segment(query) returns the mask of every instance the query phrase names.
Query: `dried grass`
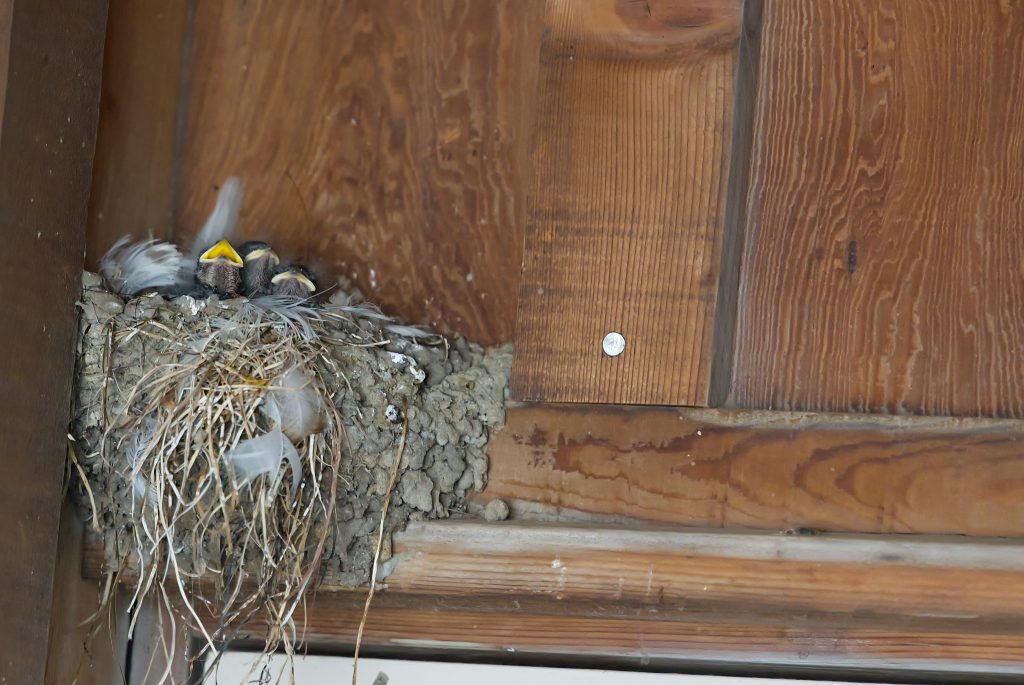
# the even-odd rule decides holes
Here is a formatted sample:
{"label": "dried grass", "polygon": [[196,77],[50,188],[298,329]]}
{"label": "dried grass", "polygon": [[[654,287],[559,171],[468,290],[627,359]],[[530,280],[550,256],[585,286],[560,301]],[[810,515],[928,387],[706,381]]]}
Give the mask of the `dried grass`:
{"label": "dried grass", "polygon": [[[119,471],[132,486],[134,515],[129,548],[122,551],[122,565],[138,569],[130,606],[135,610],[148,598],[156,598],[170,627],[161,634],[176,635],[179,620],[204,640],[201,655],[215,655],[257,616],[267,621],[265,654],[279,650],[291,655],[301,638],[294,617],[316,580],[334,512],[344,442],[343,425],[326,377],[342,373],[328,352],[328,345],[383,345],[382,335],[368,335],[343,307],[314,308],[272,300],[247,303],[227,316],[191,316],[185,311],[177,321],[117,319],[110,328],[103,396],[104,429],[97,456],[112,470]],[[286,460],[275,475],[263,474],[241,485],[225,455],[241,441],[261,436],[273,428],[264,411],[268,395],[286,373],[297,367],[307,374],[324,410],[322,429],[296,443],[302,470],[298,488],[290,488],[292,467]],[[128,399],[116,415],[107,415],[106,387],[115,381],[109,364],[114,347],[135,336],[147,336],[168,352],[125,393]],[[177,646],[172,641],[163,645],[168,664]],[[85,474],[76,458],[73,462],[91,495]],[[163,682],[171,675],[168,669],[156,682]]]}

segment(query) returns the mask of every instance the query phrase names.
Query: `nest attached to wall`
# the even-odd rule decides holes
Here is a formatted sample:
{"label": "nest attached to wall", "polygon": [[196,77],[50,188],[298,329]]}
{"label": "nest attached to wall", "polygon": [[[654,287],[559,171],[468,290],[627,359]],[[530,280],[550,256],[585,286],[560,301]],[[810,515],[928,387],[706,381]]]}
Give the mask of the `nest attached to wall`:
{"label": "nest attached to wall", "polygon": [[250,629],[255,616],[265,620],[266,650],[291,651],[302,635],[294,619],[309,590],[326,577],[336,584],[366,583],[380,557],[375,531],[393,531],[411,518],[438,518],[465,513],[467,492],[485,485],[487,432],[502,423],[510,350],[485,351],[459,340],[452,348],[442,337],[396,325],[377,310],[341,292],[330,305],[314,307],[274,299],[240,300],[145,297],[125,301],[105,288],[98,276],[85,274],[71,461],[81,477],[78,496],[95,530],[102,535],[108,567],[134,580],[132,607],[155,595],[171,621],[183,619],[213,650]]}

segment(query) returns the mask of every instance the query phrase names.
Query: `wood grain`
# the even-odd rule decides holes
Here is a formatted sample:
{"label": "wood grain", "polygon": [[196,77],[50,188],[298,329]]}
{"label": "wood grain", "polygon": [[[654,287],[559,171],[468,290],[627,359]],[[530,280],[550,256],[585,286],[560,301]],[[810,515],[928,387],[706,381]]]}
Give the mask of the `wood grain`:
{"label": "wood grain", "polygon": [[[14,0],[0,0],[0,93],[6,94],[9,62],[9,56]],[[2,126],[5,97],[0,96],[0,126]]]}
{"label": "wood grain", "polygon": [[765,7],[748,235],[744,254],[734,400],[737,405],[763,408],[1024,417],[1024,292],[1019,271],[1024,255],[1024,174],[1019,163],[1024,149],[1024,6],[1020,2],[903,0],[769,0]]}
{"label": "wood grain", "polygon": [[[618,665],[673,666],[696,662],[764,669],[830,668],[893,672],[954,670],[959,673],[1024,674],[1024,655],[1018,648],[1024,632],[1024,557],[1020,541],[981,541],[917,536],[785,535],[761,533],[454,521],[413,523],[394,537],[394,557],[384,565],[384,583],[370,612],[364,646],[466,658],[487,654],[508,659],[601,659]],[[342,652],[351,645],[362,608],[363,592],[336,591],[326,578],[298,621],[314,648]]]}
{"label": "wood grain", "polygon": [[1024,615],[1024,544],[1020,541],[969,542],[962,539],[915,536],[785,535],[766,533],[658,529],[606,528],[592,525],[462,522],[411,523],[405,532],[394,535],[394,559],[387,565],[393,569],[385,581],[389,591],[450,597],[467,595],[548,596],[559,601],[589,600],[659,606],[713,605],[757,614],[804,611],[841,612],[928,618],[940,614],[946,617],[1010,619]]}
{"label": "wood grain", "polygon": [[[548,31],[542,49],[533,188],[527,232],[511,394],[517,399],[553,401],[704,405],[708,401],[714,320],[732,129],[733,92],[742,3],[737,0],[651,0],[645,3],[616,0],[549,0],[547,12]],[[619,331],[627,341],[625,353],[613,359],[602,354],[602,340],[608,331]]]}
{"label": "wood grain", "polygon": [[101,106],[88,225],[87,263],[92,265],[124,234],[168,239],[172,236],[175,161],[178,150],[178,122],[182,96],[182,77],[190,3],[159,0],[115,0],[111,3],[104,57]]}
{"label": "wood grain", "polygon": [[527,405],[510,408],[505,429],[494,434],[489,445],[490,473],[481,503],[498,497],[510,501],[517,515],[562,520],[578,518],[635,519],[705,527],[746,527],[777,530],[802,526],[827,530],[872,533],[941,533],[983,536],[1024,536],[1024,457],[1024,421],[1005,420],[887,417],[722,410]]}
{"label": "wood grain", "polygon": [[44,680],[58,535],[76,326],[75,302],[79,293],[87,211],[98,110],[101,59],[107,7],[107,0],[90,0],[69,4],[60,0],[14,0],[0,146],[0,294],[0,435],[5,443],[0,462],[3,478],[0,482],[0,578],[4,579],[0,596],[0,683],[40,683]]}
{"label": "wood grain", "polygon": [[[873,677],[891,679],[928,675],[939,682],[968,682],[984,675],[1003,683],[1024,677],[1020,648],[1022,634],[1018,625],[977,621],[936,620],[926,627],[914,622],[813,615],[789,621],[771,617],[743,617],[712,615],[697,611],[656,612],[627,608],[614,615],[595,616],[593,611],[574,612],[563,602],[489,599],[486,603],[426,602],[420,596],[399,605],[401,598],[384,595],[375,600],[363,638],[364,655],[440,656],[467,659],[486,657],[508,663],[574,663],[590,667],[611,666],[636,670],[659,669],[710,669],[756,675]],[[324,651],[343,652],[352,646],[361,613],[361,598],[321,593],[307,613],[297,620],[304,620],[311,646]]]}
{"label": "wood grain", "polygon": [[127,610],[131,597],[118,592],[113,605],[98,624],[91,620],[100,608],[106,569],[97,569],[95,573],[83,573],[86,545],[85,524],[76,513],[74,504],[66,501],[61,513],[59,551],[55,575],[53,609],[50,625],[50,640],[46,663],[45,684],[50,685],[125,685],[125,668],[128,639],[129,614]]}
{"label": "wood grain", "polygon": [[542,24],[540,0],[475,1],[317,0],[300,4],[255,0],[244,3],[196,3],[175,233],[184,240],[195,234],[211,204],[214,186],[233,173],[248,183],[241,228],[249,237],[270,239],[288,258],[312,263],[327,283],[332,275],[349,277],[382,307],[413,322],[442,326],[485,343],[505,342],[512,337],[522,245],[533,97]]}

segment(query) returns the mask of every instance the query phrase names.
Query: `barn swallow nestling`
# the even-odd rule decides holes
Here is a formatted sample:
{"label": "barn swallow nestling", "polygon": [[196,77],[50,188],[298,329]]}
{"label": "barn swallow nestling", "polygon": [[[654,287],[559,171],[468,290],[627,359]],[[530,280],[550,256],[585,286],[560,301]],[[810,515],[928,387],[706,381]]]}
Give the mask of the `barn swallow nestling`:
{"label": "barn swallow nestling", "polygon": [[271,295],[307,300],[312,297],[316,290],[316,281],[313,272],[302,265],[293,264],[279,267],[271,280]]}
{"label": "barn swallow nestling", "polygon": [[243,259],[225,238],[200,254],[196,269],[196,278],[199,283],[210,287],[220,295],[227,297],[236,297],[239,293],[242,283],[242,271],[244,264]]}
{"label": "barn swallow nestling", "polygon": [[266,294],[271,290],[271,281],[280,263],[278,255],[267,243],[260,241],[249,241],[238,247],[238,252],[244,263],[242,274],[242,293],[249,297],[253,297]]}

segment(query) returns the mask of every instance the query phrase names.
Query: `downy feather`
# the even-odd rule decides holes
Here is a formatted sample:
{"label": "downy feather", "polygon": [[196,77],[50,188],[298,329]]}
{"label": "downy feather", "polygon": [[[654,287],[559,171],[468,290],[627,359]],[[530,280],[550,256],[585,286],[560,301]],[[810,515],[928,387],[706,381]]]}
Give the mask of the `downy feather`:
{"label": "downy feather", "polygon": [[113,289],[124,296],[131,297],[146,289],[168,287],[176,284],[185,261],[177,247],[170,243],[153,239],[144,240],[133,244],[130,236],[126,235],[117,241],[99,261],[99,271],[108,281]]}
{"label": "downy feather", "polygon": [[276,426],[264,434],[256,437],[239,441],[236,446],[224,454],[224,460],[231,466],[234,476],[234,484],[236,489],[250,483],[262,474],[267,474],[271,483],[276,479],[280,471],[282,461],[288,459],[292,469],[292,497],[296,494],[302,475],[302,467],[299,455],[294,445],[277,426]]}
{"label": "downy feather", "polygon": [[277,379],[269,391],[265,401],[266,413],[292,441],[298,442],[322,429],[324,420],[322,401],[320,395],[307,375],[297,366],[293,366],[287,372]]}
{"label": "downy feather", "polygon": [[191,253],[191,263],[195,262],[203,251],[223,239],[229,238],[237,225],[244,194],[244,187],[242,181],[234,176],[227,179],[222,185],[218,193],[217,200],[214,208],[194,241]]}

